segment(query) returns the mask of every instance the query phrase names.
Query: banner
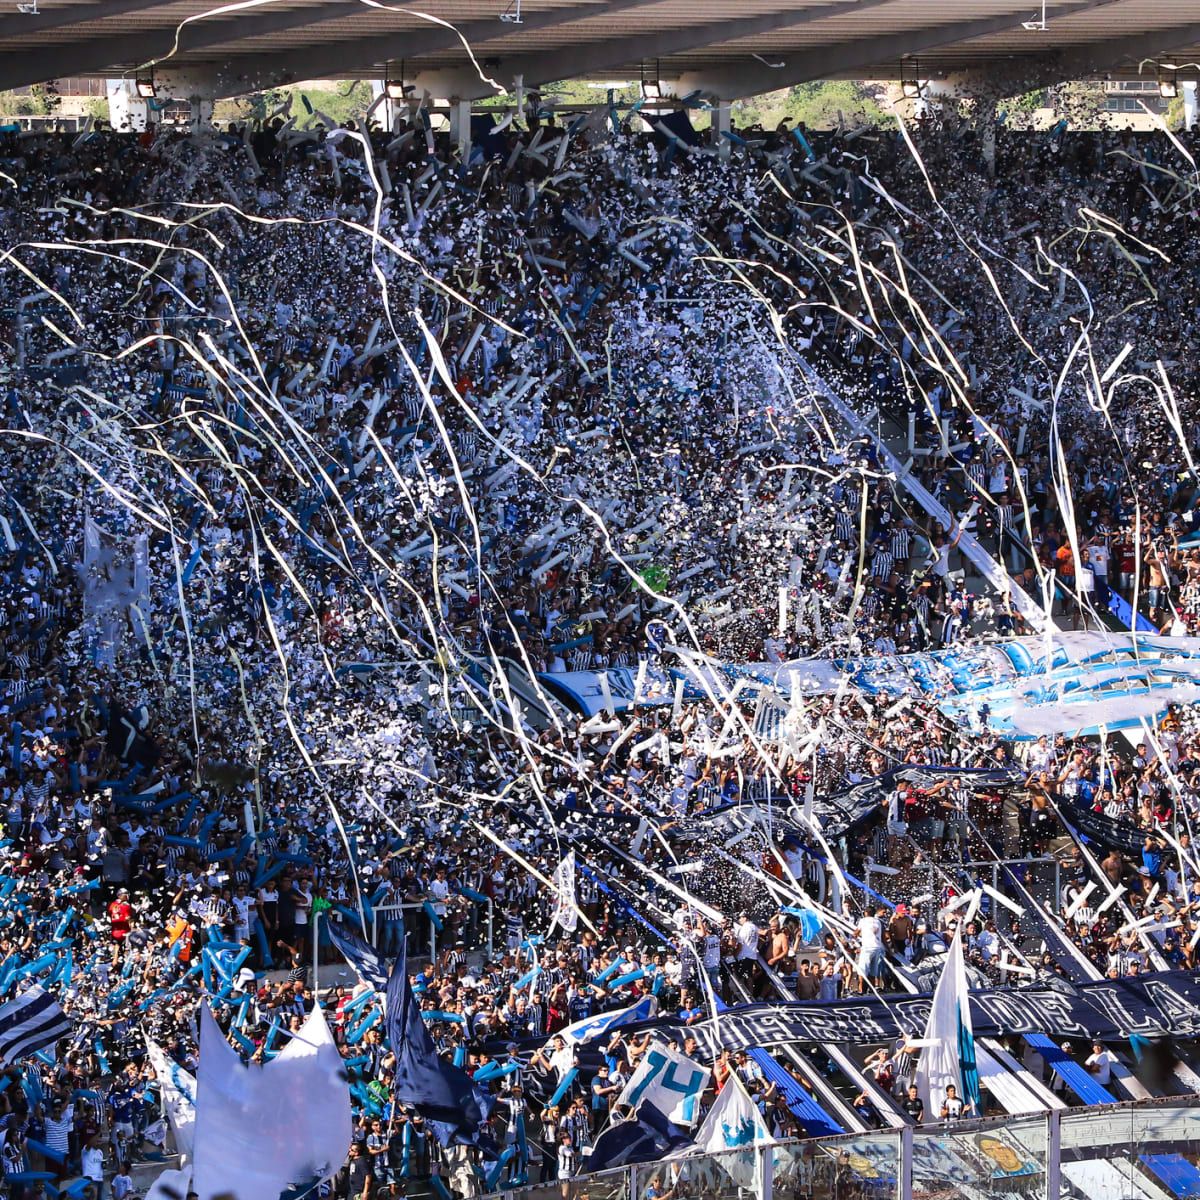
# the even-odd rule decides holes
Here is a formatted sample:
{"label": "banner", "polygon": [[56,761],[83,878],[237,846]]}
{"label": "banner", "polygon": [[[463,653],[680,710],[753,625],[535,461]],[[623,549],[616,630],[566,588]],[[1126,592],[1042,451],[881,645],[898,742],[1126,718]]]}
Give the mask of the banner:
{"label": "banner", "polygon": [[622,1009],[597,1014],[577,1022],[553,1035],[563,1039],[567,1047],[582,1045],[601,1037],[617,1027],[643,1021],[657,1014],[657,998],[651,995],[642,998],[634,1004]]}
{"label": "banner", "polygon": [[[930,788],[947,777],[953,777],[975,792],[996,790],[1024,783],[1027,772],[1021,768],[975,769],[908,764],[892,769],[877,777],[864,780],[843,791],[814,799],[813,812],[827,836],[837,836],[876,815],[899,783],[907,783],[919,789]],[[788,810],[788,817],[805,831],[808,827],[803,816],[803,805],[793,805]]]}
{"label": "banner", "polygon": [[[1186,1038],[1200,1037],[1200,972],[1175,971],[1077,985],[982,990],[969,993],[971,1021],[975,1037],[1041,1033],[1058,1040],[1070,1038],[1121,1042],[1135,1035],[1147,1038],[1168,1036]],[[712,1061],[724,1046],[733,1051],[795,1043],[886,1042],[902,1036],[921,1037],[928,1023],[932,997],[899,995],[830,1002],[784,1002],[747,1004],[722,1013],[717,1023],[711,1020],[687,1026],[687,1033],[697,1036],[701,1061]]]}
{"label": "banner", "polygon": [[691,1126],[698,1120],[700,1100],[708,1084],[711,1072],[662,1041],[652,1044],[618,1098],[617,1105],[636,1109],[646,1102],[676,1125]]}
{"label": "banner", "polygon": [[578,923],[575,886],[575,852],[572,850],[567,853],[555,870],[552,881],[554,885],[555,903],[551,924],[551,930],[556,924],[564,931],[570,933],[576,930]]}
{"label": "banner", "polygon": [[1146,833],[1131,823],[1111,818],[1090,808],[1063,804],[1060,810],[1064,819],[1090,841],[1098,843],[1108,849],[1115,849],[1140,859]]}
{"label": "banner", "polygon": [[150,1037],[146,1036],[147,1052],[161,1091],[162,1105],[174,1134],[175,1146],[181,1156],[181,1162],[187,1162],[192,1156],[195,1119],[196,1078],[171,1060]]}
{"label": "banner", "polygon": [[758,1156],[751,1152],[756,1148],[776,1144],[758,1108],[749,1097],[736,1073],[731,1073],[696,1135],[695,1152],[719,1156],[715,1161],[739,1188],[758,1193]]}

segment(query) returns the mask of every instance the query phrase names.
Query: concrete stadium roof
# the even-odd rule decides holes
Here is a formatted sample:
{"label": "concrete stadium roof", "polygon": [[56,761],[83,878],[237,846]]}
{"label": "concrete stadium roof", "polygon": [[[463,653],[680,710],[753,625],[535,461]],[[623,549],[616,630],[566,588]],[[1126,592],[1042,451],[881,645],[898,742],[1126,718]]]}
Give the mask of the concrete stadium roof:
{"label": "concrete stadium roof", "polygon": [[519,25],[502,6],[517,0],[423,0],[419,11],[389,0],[169,0],[41,0],[36,15],[11,11],[0,15],[0,89],[84,74],[126,75],[157,59],[157,70],[207,81],[209,95],[228,96],[313,78],[403,78],[435,96],[469,99],[494,94],[471,61],[468,44],[483,72],[510,89],[518,75],[528,87],[571,78],[662,78],[681,95],[698,88],[710,95],[732,100],[816,79],[909,77],[996,81],[1011,94],[1048,83],[1098,74],[1155,79],[1159,63],[1177,65],[1179,78],[1197,78],[1200,59],[1200,4],[1195,0],[1045,0],[1045,28],[1025,29],[1022,22],[1041,23],[1041,0],[521,0]]}

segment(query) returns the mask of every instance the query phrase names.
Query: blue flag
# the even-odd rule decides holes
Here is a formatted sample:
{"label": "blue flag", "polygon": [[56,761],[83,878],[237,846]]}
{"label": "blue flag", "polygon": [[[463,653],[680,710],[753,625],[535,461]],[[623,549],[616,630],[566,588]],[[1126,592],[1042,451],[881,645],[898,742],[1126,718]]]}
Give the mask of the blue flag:
{"label": "blue flag", "polygon": [[388,986],[388,976],[385,964],[374,949],[359,936],[336,922],[328,921],[327,928],[330,938],[362,980],[373,988],[378,994],[385,994]]}
{"label": "blue flag", "polygon": [[589,1173],[628,1165],[652,1161],[665,1157],[669,1153],[691,1144],[691,1139],[683,1130],[671,1122],[651,1104],[643,1103],[637,1110],[633,1119],[613,1124],[598,1137],[587,1160]]}
{"label": "blue flag", "polygon": [[396,1060],[393,1096],[397,1102],[411,1106],[425,1118],[443,1146],[465,1145],[478,1147],[487,1157],[496,1157],[495,1145],[483,1127],[494,1103],[467,1073],[441,1058],[426,1027],[407,975],[405,943],[402,939],[400,952],[386,986],[386,1033]]}

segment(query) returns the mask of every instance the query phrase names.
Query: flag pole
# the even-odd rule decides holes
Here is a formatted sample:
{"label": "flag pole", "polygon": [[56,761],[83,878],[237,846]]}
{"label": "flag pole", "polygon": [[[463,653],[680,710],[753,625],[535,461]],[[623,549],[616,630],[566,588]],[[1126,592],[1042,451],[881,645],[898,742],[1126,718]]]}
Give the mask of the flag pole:
{"label": "flag pole", "polygon": [[311,911],[313,934],[313,1000],[316,1007],[320,1007],[319,988],[319,923],[321,911],[314,905]]}

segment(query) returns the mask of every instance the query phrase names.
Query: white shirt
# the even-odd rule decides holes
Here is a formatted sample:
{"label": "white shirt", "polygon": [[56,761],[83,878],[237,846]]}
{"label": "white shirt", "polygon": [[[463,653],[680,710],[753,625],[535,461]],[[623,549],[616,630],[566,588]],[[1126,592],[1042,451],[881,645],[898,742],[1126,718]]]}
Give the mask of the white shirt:
{"label": "white shirt", "polygon": [[1112,1065],[1117,1061],[1114,1055],[1107,1050],[1102,1050],[1089,1056],[1085,1063],[1087,1069],[1101,1086],[1106,1086],[1110,1083],[1112,1071]]}
{"label": "white shirt", "polygon": [[858,930],[862,952],[873,952],[882,948],[882,925],[878,918],[869,915],[861,918],[858,923]]}
{"label": "white shirt", "polygon": [[739,945],[737,959],[742,961],[756,959],[758,955],[758,930],[754,922],[749,919],[735,927],[734,933]]}
{"label": "white shirt", "polygon": [[103,1150],[98,1147],[83,1147],[81,1154],[82,1175],[94,1181],[104,1180],[103,1168]]}

